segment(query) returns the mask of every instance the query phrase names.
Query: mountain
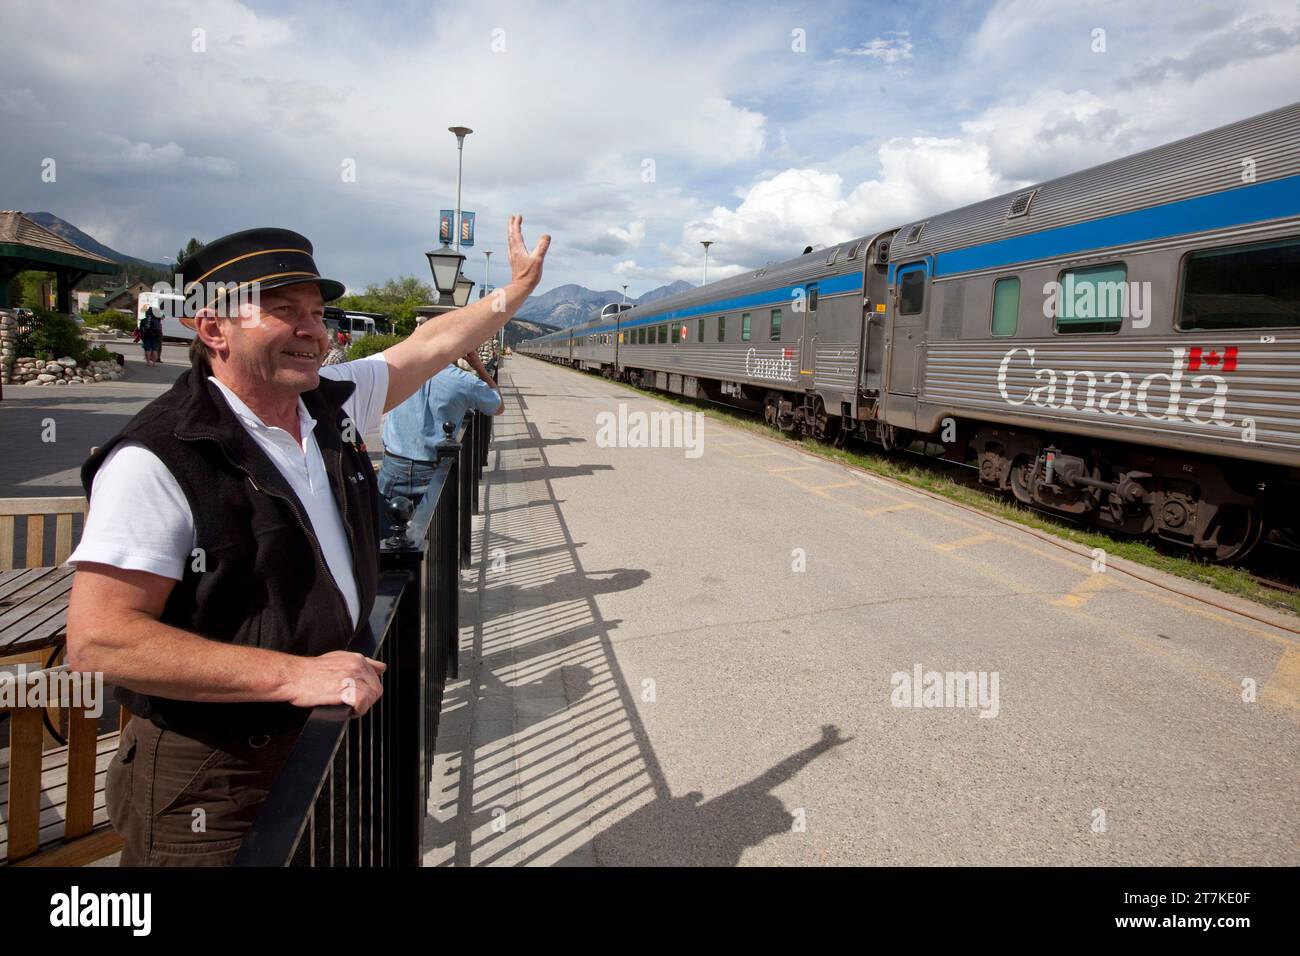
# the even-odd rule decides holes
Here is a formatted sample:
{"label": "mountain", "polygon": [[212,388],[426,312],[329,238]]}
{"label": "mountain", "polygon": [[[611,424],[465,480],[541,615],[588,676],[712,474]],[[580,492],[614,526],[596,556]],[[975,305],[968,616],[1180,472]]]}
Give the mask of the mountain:
{"label": "mountain", "polygon": [[134,266],[149,268],[167,273],[171,269],[167,263],[151,262],[123,254],[105,245],[71,224],[49,212],[24,213],[31,220],[82,248],[129,267]]}
{"label": "mountain", "polygon": [[[534,321],[561,328],[567,328],[587,321],[595,317],[605,304],[622,301],[623,293],[615,291],[594,291],[575,284],[566,284],[529,299],[518,313],[517,318]],[[652,290],[637,298],[629,299],[632,304],[644,304],[694,287],[691,283],[680,280]]]}
{"label": "mountain", "polygon": [[639,305],[651,302],[695,288],[692,283],[682,280],[678,280],[670,284],[659,287],[644,294],[634,301]]}
{"label": "mountain", "polygon": [[556,327],[531,320],[521,320],[517,316],[509,321],[504,329],[505,341],[507,346],[513,349],[522,341],[540,336],[557,330]]}

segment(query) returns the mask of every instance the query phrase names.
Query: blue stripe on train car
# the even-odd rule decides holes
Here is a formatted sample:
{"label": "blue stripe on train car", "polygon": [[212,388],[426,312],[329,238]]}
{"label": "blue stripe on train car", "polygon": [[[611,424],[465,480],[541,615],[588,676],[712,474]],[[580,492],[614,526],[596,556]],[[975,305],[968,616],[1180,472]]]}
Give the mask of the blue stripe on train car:
{"label": "blue stripe on train car", "polygon": [[[715,301],[692,307],[661,313],[639,322],[621,324],[616,328],[623,330],[669,321],[728,312],[735,309],[756,308],[791,301],[795,290],[811,284],[817,284],[819,297],[823,297],[863,289],[863,272],[857,271],[808,282]],[[615,326],[611,324],[577,331],[581,336],[616,330]]]}
{"label": "blue stripe on train car", "polygon": [[1284,218],[1300,214],[1300,175],[1254,184],[979,245],[938,253],[934,257],[934,275],[938,277],[1041,260],[1071,254]]}

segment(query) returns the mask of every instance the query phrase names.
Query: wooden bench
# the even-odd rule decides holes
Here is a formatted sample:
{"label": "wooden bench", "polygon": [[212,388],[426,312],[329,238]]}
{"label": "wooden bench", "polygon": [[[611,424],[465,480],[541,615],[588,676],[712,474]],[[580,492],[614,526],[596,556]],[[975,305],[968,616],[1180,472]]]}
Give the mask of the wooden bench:
{"label": "wooden bench", "polygon": [[[45,749],[42,708],[15,706],[0,711],[8,715],[9,746],[0,751],[0,864],[70,866],[82,866],[118,852],[122,841],[110,827],[105,802],[105,775],[118,747],[120,732],[99,735],[98,719],[79,706],[68,706],[68,745]],[[47,681],[68,669],[64,666],[25,673],[25,682]],[[15,674],[0,675],[0,681],[19,682]]]}
{"label": "wooden bench", "polygon": [[[61,565],[73,551],[73,515],[86,515],[87,502],[83,496],[42,498],[0,498],[0,571],[23,567],[37,567],[45,565],[44,555],[46,519],[52,517],[54,521],[54,565]],[[16,520],[20,517],[25,519],[25,536],[24,563],[18,564],[15,552],[16,532]]]}
{"label": "wooden bench", "polygon": [[[83,496],[38,498],[0,498],[0,571],[42,567],[45,563],[44,558],[47,519],[54,518],[54,546],[53,565],[62,565],[74,550],[73,517],[80,514],[84,520],[88,502]],[[0,664],[24,663],[39,665],[46,662],[47,650],[27,653],[7,654],[0,652]],[[25,547],[21,555],[16,552],[17,528],[21,518],[25,535]]]}

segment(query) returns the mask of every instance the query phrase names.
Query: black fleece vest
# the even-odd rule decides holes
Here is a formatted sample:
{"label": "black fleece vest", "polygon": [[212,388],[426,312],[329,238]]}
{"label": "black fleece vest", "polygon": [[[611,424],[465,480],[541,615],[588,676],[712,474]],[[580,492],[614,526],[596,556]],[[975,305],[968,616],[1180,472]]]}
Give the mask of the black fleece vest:
{"label": "black fleece vest", "polygon": [[[355,635],[345,601],[331,575],[305,509],[275,465],[250,436],[209,377],[205,362],[181,374],[171,389],[141,410],[118,435],[96,451],[82,468],[82,480],[89,499],[94,478],[106,455],[121,441],[137,441],[159,457],[179,483],[194,517],[198,553],[187,558],[183,575],[166,602],[160,621],[212,640],[312,657],[347,648]],[[355,384],[321,378],[317,388],[300,396],[316,423],[314,433],[350,545],[360,603],[359,627],[364,627],[373,606],[378,578],[378,495],[374,471],[360,435],[347,442],[354,432],[342,408]],[[285,703],[210,703],[174,700],[118,689],[118,700],[130,711],[162,727],[201,737],[283,732],[301,724],[309,712]],[[132,521],[132,513],[123,513],[115,520]]]}

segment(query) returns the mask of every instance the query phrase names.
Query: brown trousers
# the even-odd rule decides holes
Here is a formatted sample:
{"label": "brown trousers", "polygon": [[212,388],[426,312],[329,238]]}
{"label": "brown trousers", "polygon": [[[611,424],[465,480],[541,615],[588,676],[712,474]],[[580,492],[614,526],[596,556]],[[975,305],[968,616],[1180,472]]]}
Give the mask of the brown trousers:
{"label": "brown trousers", "polygon": [[111,822],[124,841],[120,866],[231,866],[245,837],[298,735],[296,730],[288,734],[205,742],[160,727],[134,716],[123,731],[119,748],[106,774],[106,804]]}

